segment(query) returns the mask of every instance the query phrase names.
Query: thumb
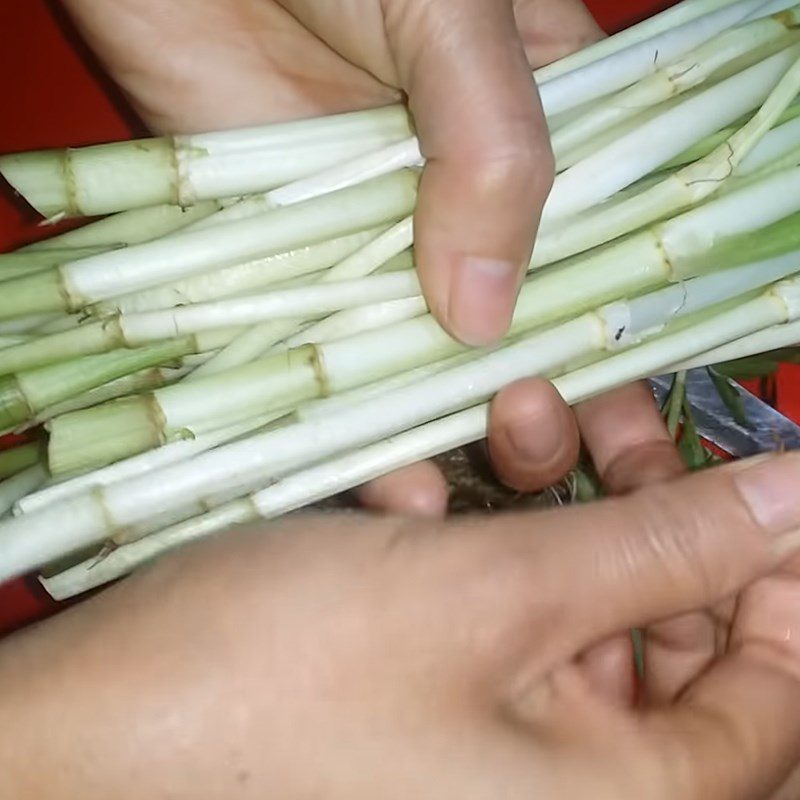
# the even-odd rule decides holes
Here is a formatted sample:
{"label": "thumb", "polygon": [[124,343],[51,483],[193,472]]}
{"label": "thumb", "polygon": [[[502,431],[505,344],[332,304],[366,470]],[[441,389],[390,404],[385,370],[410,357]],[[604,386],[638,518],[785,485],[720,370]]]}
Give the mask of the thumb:
{"label": "thumb", "polygon": [[462,558],[469,557],[474,575],[464,573],[452,591],[459,592],[459,608],[488,632],[494,648],[527,655],[534,636],[538,660],[564,659],[617,632],[715,603],[769,572],[787,556],[787,542],[797,548],[797,536],[792,534],[800,525],[800,454],[790,454],[733,465],[646,488],[622,498],[534,515],[515,515],[482,522],[480,526],[462,523],[452,527],[452,549],[461,548]]}
{"label": "thumb", "polygon": [[480,345],[496,341],[507,331],[519,287],[529,261],[541,209],[552,182],[554,170],[547,129],[531,72],[516,27],[511,0],[465,0],[455,3],[445,0],[396,0],[386,12],[386,29],[402,88],[407,92],[426,163],[420,186],[415,224],[415,253],[424,292],[433,313],[452,334],[467,344]]}
{"label": "thumb", "polygon": [[800,524],[800,494],[796,491],[800,476],[800,453],[747,461],[645,488],[629,497],[582,509],[585,513],[578,526],[553,541],[551,571],[558,565],[571,576],[569,608],[576,617],[571,645],[579,649],[597,637],[714,604],[772,570],[786,555],[787,541],[794,545],[794,532]]}

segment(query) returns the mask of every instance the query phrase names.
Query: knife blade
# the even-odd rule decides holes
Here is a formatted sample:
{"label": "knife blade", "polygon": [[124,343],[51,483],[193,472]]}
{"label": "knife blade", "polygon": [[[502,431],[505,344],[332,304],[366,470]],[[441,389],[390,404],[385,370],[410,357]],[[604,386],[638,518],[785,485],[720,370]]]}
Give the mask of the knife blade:
{"label": "knife blade", "polygon": [[[800,426],[750,392],[726,378],[735,388],[742,400],[748,425],[744,426],[737,422],[726,405],[705,368],[698,368],[687,371],[686,396],[692,410],[692,414],[698,434],[734,457],[752,456],[763,452],[800,449]],[[658,403],[666,402],[673,380],[673,375],[663,375],[649,379]]]}

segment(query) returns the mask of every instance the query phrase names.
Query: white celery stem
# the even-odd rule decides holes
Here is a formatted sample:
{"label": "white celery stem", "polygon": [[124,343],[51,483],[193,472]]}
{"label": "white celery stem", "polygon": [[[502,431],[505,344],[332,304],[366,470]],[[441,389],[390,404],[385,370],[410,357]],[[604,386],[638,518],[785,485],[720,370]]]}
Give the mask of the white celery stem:
{"label": "white celery stem", "polygon": [[0,321],[0,335],[14,335],[30,333],[38,334],[41,327],[63,317],[63,315],[45,314],[34,314],[28,316],[7,320]]}
{"label": "white celery stem", "polygon": [[[722,127],[757,105],[768,95],[763,82],[771,77],[774,83],[791,63],[791,49],[750,68],[702,94],[660,114],[576,165],[558,178],[545,209],[543,223],[591,207],[664,163],[694,142]],[[383,173],[393,168],[423,163],[414,139],[392,146],[387,151],[369,155],[355,162],[272,192],[267,197],[273,204],[287,204],[319,195]],[[662,79],[672,88],[689,89],[693,80],[702,81],[703,69],[693,72],[680,63],[678,69]],[[624,150],[641,153],[644,166],[634,163],[632,175],[619,168],[609,173],[607,163],[618,163],[616,157]],[[787,29],[783,23],[768,19],[753,24],[773,37]],[[726,57],[715,50],[716,60],[711,58],[707,68],[713,72]],[[576,196],[577,187],[583,184],[588,200],[580,201]],[[598,127],[597,120],[590,119],[589,133],[595,134]],[[601,174],[609,186],[598,191],[602,184],[598,179]],[[703,115],[698,117],[697,110],[701,105],[706,106]],[[556,147],[562,134],[563,130],[554,135]],[[663,136],[663,130],[674,132],[671,136]],[[652,139],[657,128],[662,136]],[[647,142],[647,148],[638,147],[639,142]]]}
{"label": "white celery stem", "polygon": [[49,477],[46,467],[41,463],[37,463],[0,483],[0,516],[4,515],[11,510],[13,506],[18,500],[35,491],[47,481]]}
{"label": "white celery stem", "polygon": [[[286,372],[287,364],[269,359],[225,372],[229,402],[223,407],[207,400],[216,385],[216,376],[209,375],[186,384],[154,392],[151,402],[166,423],[166,438],[172,430],[202,430],[220,414],[247,415],[251,404],[277,403],[284,407],[297,392],[297,399],[307,399],[321,392],[340,391],[459,352],[463,348],[445,333],[430,315],[317,346],[312,357],[300,349],[287,355],[292,373]],[[600,300],[610,300],[640,292],[690,275],[694,261],[702,254],[713,265],[714,254],[708,250],[715,240],[763,224],[760,214],[768,205],[746,217],[729,214],[730,198],[723,198],[666,224],[663,229],[649,230],[596,252],[582,256],[573,263],[534,275],[521,289],[511,331],[517,333],[593,305]],[[55,447],[60,440],[57,431],[70,422],[55,420],[51,445]],[[775,198],[789,197],[791,186],[784,192],[772,192]],[[325,367],[322,374],[314,363]],[[283,381],[286,385],[287,397],[283,393]]]}
{"label": "white celery stem", "polygon": [[392,137],[398,140],[408,135],[408,122],[405,110],[401,105],[390,105],[385,107],[275,124],[275,123],[238,129],[178,136],[175,141],[180,149],[188,152],[197,151],[213,156],[257,150],[291,148],[301,146],[325,144],[333,139],[368,139]]}
{"label": "white celery stem", "polygon": [[792,0],[771,0],[760,7],[750,15],[744,22],[749,22],[753,20],[777,14],[788,9],[792,8],[797,4]]}
{"label": "white celery stem", "polygon": [[200,303],[253,292],[295,278],[310,276],[333,265],[371,241],[381,232],[383,228],[374,228],[327,241],[189,277],[182,280],[119,296],[98,303],[86,309],[94,316],[108,316],[118,312],[131,313],[170,308],[189,303]]}
{"label": "white celery stem", "polygon": [[[111,552],[101,560],[91,559],[42,582],[55,599],[65,599],[123,576],[139,566],[173,549],[230,527],[260,518],[269,519],[354,487],[404,466],[480,439],[487,434],[489,404],[482,404],[395,435],[389,438],[295,473],[283,478],[267,488],[198,517]],[[735,330],[740,329],[744,310],[758,309],[759,321],[774,314],[774,305],[761,299],[749,303],[747,309],[739,308],[719,319],[619,354],[578,371],[575,376],[568,375],[555,379],[554,384],[568,403],[574,404],[625,383],[617,377],[617,364],[628,362],[627,371],[641,377],[661,371],[675,350],[686,349],[698,332],[705,342],[719,337],[720,330],[713,330],[722,320],[727,335],[733,321]]]}
{"label": "white celery stem", "polygon": [[270,211],[252,218],[230,223],[212,230],[203,230],[64,265],[61,270],[65,285],[75,304],[80,306],[121,293],[253,258],[262,257],[365,229],[407,214],[413,207],[416,195],[416,177],[407,172],[401,172],[302,203]]}
{"label": "white celery stem", "polygon": [[[203,332],[229,329],[232,319],[241,327],[270,320],[293,319],[306,316],[314,318],[346,308],[359,308],[363,305],[402,298],[419,298],[420,288],[416,273],[412,270],[378,275],[355,280],[313,285],[213,302],[201,303],[164,310],[120,315],[96,322],[79,326],[72,330],[42,337],[7,348],[0,352],[0,372],[7,374],[76,357],[121,348],[135,348],[146,344]],[[195,352],[203,352],[203,346],[198,341]]]}
{"label": "white celery stem", "polygon": [[[273,188],[410,136],[409,122],[405,110],[398,106],[247,130],[184,137],[151,139],[82,148],[21,154],[0,157],[0,171],[44,216],[83,215],[90,216],[163,203],[185,206],[208,199],[235,196]],[[340,135],[334,134],[337,127],[343,129]]]}
{"label": "white celery stem", "polygon": [[[741,231],[740,225],[759,227],[761,220],[755,211],[751,217],[731,216],[721,199],[718,206],[705,207],[667,224],[663,233],[647,231],[599,251],[583,255],[573,263],[536,274],[524,284],[519,296],[512,326],[513,335],[594,305],[600,300],[611,300],[648,290],[672,280],[680,280],[688,276],[697,257],[706,253],[715,240]],[[463,347],[447,335],[429,314],[421,317],[315,346],[315,362],[325,367],[323,384],[325,392],[338,392],[460,352]],[[169,409],[178,414],[183,400],[177,400],[188,390],[186,386],[155,393],[161,412],[174,428],[191,427],[193,422],[180,416],[173,419]],[[269,381],[256,393],[263,403],[279,398],[280,379],[266,371],[263,378]],[[230,386],[239,386],[242,379],[247,383],[269,363],[265,362],[252,373],[243,367],[223,373]],[[320,375],[307,365],[303,392],[320,392]],[[217,376],[205,375],[203,385],[202,395],[207,396]],[[242,402],[249,402],[250,392],[242,386]],[[702,236],[695,235],[698,228],[705,229]],[[207,404],[198,404],[197,409],[210,408]],[[713,254],[706,257],[713,267]],[[300,380],[300,373],[296,371],[294,380]]]}
{"label": "white celery stem", "polygon": [[113,248],[112,247],[81,247],[53,249],[38,251],[17,251],[5,253],[0,253],[0,281],[6,281],[11,279],[44,271],[57,266],[65,261],[99,254]]}
{"label": "white celery stem", "polygon": [[635,343],[643,336],[650,336],[667,321],[692,314],[735,297],[744,295],[752,291],[800,272],[800,249],[778,257],[726,270],[672,285],[661,290],[626,301],[620,301],[606,305],[604,313],[608,326],[617,331],[616,340],[621,346]]}
{"label": "white celery stem", "polygon": [[254,217],[230,222],[212,229],[200,229],[65,264],[56,270],[6,282],[0,300],[0,316],[8,318],[61,309],[76,310],[111,297],[231,265],[339,237],[394,221],[407,215],[413,210],[416,197],[417,175],[409,171],[401,171],[295,205],[274,209]]}
{"label": "white celery stem", "polygon": [[[0,525],[0,541],[4,554],[0,570],[0,580],[56,558],[61,554],[115,535],[117,531],[142,522],[147,518],[176,509],[206,493],[232,490],[244,482],[292,470],[311,460],[319,460],[351,446],[353,435],[367,437],[365,443],[413,425],[422,412],[405,404],[409,391],[429,406],[425,414],[438,416],[450,409],[470,405],[470,397],[487,397],[519,370],[522,361],[525,370],[536,371],[532,364],[545,368],[604,342],[605,332],[598,316],[588,315],[559,328],[558,334],[540,334],[526,349],[517,345],[486,357],[493,359],[492,365],[481,363],[459,368],[463,376],[460,381],[451,380],[454,369],[395,393],[392,399],[404,401],[400,407],[382,397],[380,421],[371,419],[368,426],[360,416],[357,432],[352,430],[352,408],[342,411],[325,420],[300,423],[249,439],[244,442],[226,445],[210,453],[202,454],[181,467],[177,465],[84,494]],[[39,541],[39,524],[60,509],[59,518],[70,508],[65,524],[51,531],[47,543]],[[139,490],[148,492],[149,508],[130,508],[123,495],[140,497]],[[444,395],[431,397],[431,380],[444,390]],[[152,494],[154,475],[159,475],[160,492]],[[321,436],[318,451],[311,445],[311,436]],[[18,538],[17,529],[28,531],[25,543]],[[100,514],[92,497],[101,501]]]}
{"label": "white celery stem", "polygon": [[[544,230],[561,220],[593,207],[645,176],[696,142],[731,123],[766,100],[780,81],[800,58],[800,45],[795,45],[727,79],[688,98],[645,122],[634,130],[594,153],[557,176],[542,215],[542,226]],[[793,97],[788,100],[779,113],[792,101]]]}
{"label": "white celery stem", "polygon": [[482,437],[473,435],[476,430],[485,430],[488,405],[481,405],[410,430],[373,445],[355,451],[286,477],[266,489],[214,509],[208,513],[111,550],[101,558],[91,558],[57,575],[40,579],[47,591],[57,600],[64,600],[122,577],[142,565],[178,547],[232,527],[261,518],[272,518],[355,487],[370,479],[469,442]]}
{"label": "white celery stem", "polygon": [[664,31],[643,42],[639,42],[588,65],[580,67],[540,85],[540,94],[547,113],[551,115],[563,113],[590,101],[624,88],[657,70],[661,65],[670,63],[729,28],[742,22],[753,12],[766,5],[765,0],[741,0],[676,27]]}
{"label": "white celery stem", "polygon": [[300,202],[351,186],[405,168],[422,166],[424,162],[416,136],[397,142],[374,152],[361,155],[345,163],[339,164],[300,180],[279,187],[266,194],[265,198],[268,204],[275,207],[285,206]]}
{"label": "white celery stem", "polygon": [[[312,120],[263,128],[249,136],[243,131],[105,145],[81,149],[6,156],[0,162],[4,174],[46,216],[107,213],[128,208],[166,202],[187,205],[209,198],[229,197],[273,188],[312,174],[359,155],[409,137],[411,132],[405,112],[400,106],[359,113],[358,120],[388,119],[381,124],[364,127],[359,134],[332,136],[332,119]],[[654,55],[670,61],[734,24],[762,4],[759,0],[741,0],[731,6],[720,8],[678,28],[661,33],[649,41],[625,49],[581,69],[542,84],[541,91],[544,108],[552,114],[585,101],[624,87],[653,70]],[[331,138],[299,135],[300,131],[326,130]],[[589,92],[576,101],[575,87],[579,94]],[[397,163],[407,163],[408,154]]]}
{"label": "white celery stem", "polygon": [[0,335],[0,349],[2,349],[20,344],[30,340],[31,337],[21,334],[16,335],[5,335],[7,336]]}
{"label": "white celery stem", "polygon": [[[255,493],[133,543],[118,548],[100,559],[90,559],[53,577],[40,579],[48,592],[57,600],[64,600],[108,583],[177,548],[240,524],[262,519],[271,519],[352,488],[402,467],[484,438],[488,427],[489,404],[482,404],[411,429],[376,443],[294,473]],[[565,400],[572,405],[624,384],[617,376],[617,365],[622,360],[629,360],[634,350],[611,356],[604,361],[578,371],[577,378],[566,374],[552,382]],[[665,366],[664,343],[656,340],[648,345],[650,352],[634,366],[637,378],[661,372]],[[768,331],[793,328],[795,337],[800,341],[800,321],[757,332],[739,341],[755,339]],[[693,329],[681,334],[682,346],[695,333]],[[705,354],[685,364],[709,363]],[[738,323],[742,315],[737,309],[727,315]],[[673,338],[666,349],[676,349]],[[726,350],[727,345],[709,352],[714,353]],[[704,335],[710,326],[704,323]]]}
{"label": "white celery stem", "polygon": [[[384,301],[420,296],[419,281],[414,270],[378,275],[352,280],[306,286],[214,302],[201,303],[169,309],[117,316],[116,321],[125,346],[132,346],[185,334],[228,327],[232,319],[244,326],[271,320],[305,317],[313,318],[341,310]],[[109,322],[95,324],[108,330]]]}
{"label": "white celery stem", "polygon": [[299,421],[306,421],[314,419],[322,419],[334,412],[354,404],[370,400],[423,379],[439,374],[448,369],[471,362],[482,354],[488,353],[497,348],[483,348],[479,350],[472,349],[433,363],[414,368],[368,384],[339,392],[333,395],[304,403],[297,408],[293,416]]}
{"label": "white celery stem", "polygon": [[[725,185],[735,167],[747,157],[792,100],[800,87],[800,61],[795,61],[778,82],[760,109],[746,124],[707,156],[681,169],[654,185],[623,200],[607,204],[556,227],[541,232],[531,262],[532,267],[543,266],[593,248],[682,209],[697,204]],[[747,194],[736,194],[746,203]]]}
{"label": "white celery stem", "polygon": [[233,340],[202,365],[196,368],[185,380],[194,381],[248,364],[270,353],[273,349],[303,326],[305,319],[289,319],[261,323],[244,330]]}
{"label": "white celery stem", "polygon": [[788,20],[765,18],[726,32],[674,62],[603,102],[554,132],[550,139],[557,160],[562,161],[564,154],[590,139],[596,138],[599,133],[639,114],[646,108],[657,105],[699,86],[723,67],[740,58],[786,38]]}
{"label": "white celery stem", "polygon": [[769,131],[747,157],[743,159],[734,172],[734,176],[731,183],[735,185],[738,179],[754,177],[763,170],[771,170],[786,157],[794,154],[795,159],[800,148],[800,116]]}
{"label": "white celery stem", "polygon": [[[411,131],[405,110],[397,105],[383,109],[239,131],[118,143],[87,148],[7,156],[0,160],[0,170],[46,216],[107,213],[128,208],[167,202],[185,206],[209,198],[230,197],[270,189],[302,178],[357,156],[409,138]],[[633,83],[654,69],[653,61],[669,62],[766,4],[756,0],[739,0],[638,44],[623,49],[599,61],[541,84],[543,106],[551,114]],[[397,163],[411,163],[408,154]],[[410,139],[406,146],[417,147]]]}
{"label": "white celery stem", "polygon": [[537,82],[541,85],[565,74],[599,61],[622,50],[652,39],[668,30],[677,28],[724,7],[733,5],[738,0],[685,0],[628,28],[579,50],[537,70],[535,74]]}
{"label": "white celery stem", "polygon": [[356,251],[341,260],[321,279],[325,282],[337,281],[365,277],[371,274],[392,258],[400,254],[413,244],[413,218],[409,216],[395,224]]}
{"label": "white celery stem", "polygon": [[317,323],[313,324],[286,340],[285,344],[289,347],[294,347],[309,343],[320,343],[334,341],[358,333],[373,330],[420,316],[428,311],[426,301],[420,296],[387,301],[338,312]]}
{"label": "white celery stem", "polygon": [[[669,365],[683,360],[699,349],[705,350],[723,343],[772,325],[794,318],[800,310],[796,298],[783,296],[780,290],[773,290],[755,299],[744,303],[705,322],[623,352],[614,357],[575,371],[554,381],[559,391],[569,396],[576,395],[587,398],[599,394],[597,376],[606,373],[613,374],[613,385],[623,385],[659,372]],[[796,293],[797,286],[796,282],[790,285],[790,294]]]}
{"label": "white celery stem", "polygon": [[15,503],[13,510],[15,515],[26,514],[100,486],[106,486],[173,464],[188,460],[194,456],[251,433],[279,417],[281,412],[246,420],[208,433],[193,439],[177,441],[162,447],[119,462],[99,470],[54,484],[22,498]]}
{"label": "white celery stem", "polygon": [[106,248],[143,243],[173,233],[210,216],[220,208],[218,201],[207,201],[187,208],[170,204],[163,204],[124,211],[64,233],[33,243],[21,248],[16,252],[37,252],[53,249],[83,247],[99,247]]}
{"label": "white celery stem", "polygon": [[[364,403],[335,412],[323,419],[297,423],[201,455],[186,463],[96,490],[0,525],[0,537],[5,553],[0,576],[7,579],[84,545],[90,545],[153,516],[179,508],[211,491],[224,493],[257,480],[270,480],[341,452],[370,443],[488,398],[503,385],[524,375],[547,371],[582,354],[614,345],[616,337],[603,320],[604,313],[589,313],[549,331],[540,333],[462,366],[456,367]],[[800,288],[796,282],[783,282],[758,297],[708,320],[626,351],[560,379],[578,393],[590,393],[597,388],[596,373],[612,375],[612,381],[625,382],[687,356],[800,314]],[[675,311],[668,303],[664,309],[666,322]],[[706,277],[691,282],[698,286],[708,282]],[[62,525],[52,524],[57,515]]]}
{"label": "white celery stem", "polygon": [[800,321],[795,321],[773,326],[741,338],[688,359],[673,367],[669,371],[680,369],[689,369],[731,361],[772,351],[794,346],[800,342]]}
{"label": "white celery stem", "polygon": [[[752,232],[788,216],[800,209],[800,170],[794,168],[782,173],[776,173],[730,192],[658,225],[654,225],[643,234],[633,234],[634,238],[646,235],[653,235],[661,245],[671,248],[670,241],[684,240],[679,250],[669,250],[668,261],[677,261],[690,250],[698,256],[706,247],[729,236]],[[575,240],[569,241],[565,232],[551,237],[543,236],[539,241],[531,263],[534,268],[547,265],[577,248],[583,250],[590,237],[582,238],[584,232],[599,230],[600,219],[598,225],[587,226],[576,231]],[[581,255],[573,257],[578,261],[592,258],[592,252],[588,247]],[[643,198],[641,205],[633,201],[630,208],[648,209]],[[618,242],[610,247],[619,247]]]}
{"label": "white celery stem", "polygon": [[[181,205],[189,205],[212,198],[230,198],[269,190],[327,170],[340,163],[349,163],[365,154],[381,150],[396,140],[396,136],[361,139],[333,139],[329,141],[278,149],[262,149],[232,153],[201,160],[191,158],[179,164],[180,184],[174,201]],[[375,174],[386,174],[384,169]]]}
{"label": "white celery stem", "polygon": [[[746,188],[740,193],[732,193],[658,226],[660,242],[674,268],[673,274],[677,278],[684,274],[685,264],[690,264],[703,249],[709,249],[726,238],[760,229],[800,211],[800,168],[795,168],[784,173],[778,173],[762,182]],[[739,226],[730,214],[747,214],[745,229]],[[749,202],[745,207],[741,202],[743,195]]]}
{"label": "white celery stem", "polygon": [[[409,216],[394,225],[358,250],[347,256],[320,277],[320,282],[325,283],[368,276],[411,245],[413,240],[413,218]],[[296,332],[303,324],[302,318],[292,322],[278,323],[267,322],[256,326],[245,332],[194,373],[193,379],[216,373],[249,363],[268,352],[272,347]]]}
{"label": "white celery stem", "polygon": [[[149,391],[177,380],[188,372],[186,367],[172,368],[158,367],[145,370],[114,380],[57,404],[44,408],[31,420],[29,428],[44,423],[59,415],[91,407],[110,400],[144,391]],[[185,362],[186,356],[177,363]]]}

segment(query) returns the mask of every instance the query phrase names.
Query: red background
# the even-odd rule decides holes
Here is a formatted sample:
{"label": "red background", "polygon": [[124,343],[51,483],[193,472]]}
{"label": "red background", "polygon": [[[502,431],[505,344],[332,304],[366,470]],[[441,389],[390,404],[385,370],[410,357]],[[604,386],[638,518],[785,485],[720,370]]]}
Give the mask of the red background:
{"label": "red background", "polygon": [[[3,33],[0,51],[0,95],[2,106],[0,121],[0,152],[111,141],[145,134],[144,129],[71,28],[60,6],[45,0],[0,0],[0,29]],[[34,580],[28,579],[0,588],[0,635],[51,611],[54,607]],[[587,0],[587,4],[605,29],[612,32],[671,4],[670,0]],[[35,215],[13,199],[7,191],[0,189],[0,252],[41,234]],[[800,402],[783,391],[781,397],[784,411],[800,419]],[[792,375],[781,374],[782,385]]]}

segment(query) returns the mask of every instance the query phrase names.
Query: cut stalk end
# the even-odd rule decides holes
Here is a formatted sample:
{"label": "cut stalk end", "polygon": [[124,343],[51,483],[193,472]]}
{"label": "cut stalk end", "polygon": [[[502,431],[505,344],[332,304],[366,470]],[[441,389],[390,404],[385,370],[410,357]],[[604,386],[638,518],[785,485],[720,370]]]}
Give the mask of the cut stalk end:
{"label": "cut stalk end", "polygon": [[32,411],[15,376],[0,377],[0,431],[8,432],[13,430],[32,416]]}
{"label": "cut stalk end", "polygon": [[60,273],[56,268],[43,271],[2,282],[3,291],[0,295],[0,319],[15,319],[36,314],[69,310]]}
{"label": "cut stalk end", "polygon": [[48,456],[51,472],[55,477],[79,473],[98,468],[163,444],[161,425],[153,415],[154,407],[147,394],[114,400],[94,408],[65,414],[50,421],[46,426],[50,434]]}
{"label": "cut stalk end", "polygon": [[178,190],[174,164],[174,150],[170,140],[161,138],[113,143],[76,149],[46,150],[10,155],[0,158],[0,173],[25,200],[46,218],[101,215],[123,210],[176,202]]}
{"label": "cut stalk end", "polygon": [[24,153],[13,154],[0,157],[0,173],[16,192],[22,197],[39,213],[48,219],[69,213],[71,202],[64,171],[63,151],[55,150],[44,150]]}

